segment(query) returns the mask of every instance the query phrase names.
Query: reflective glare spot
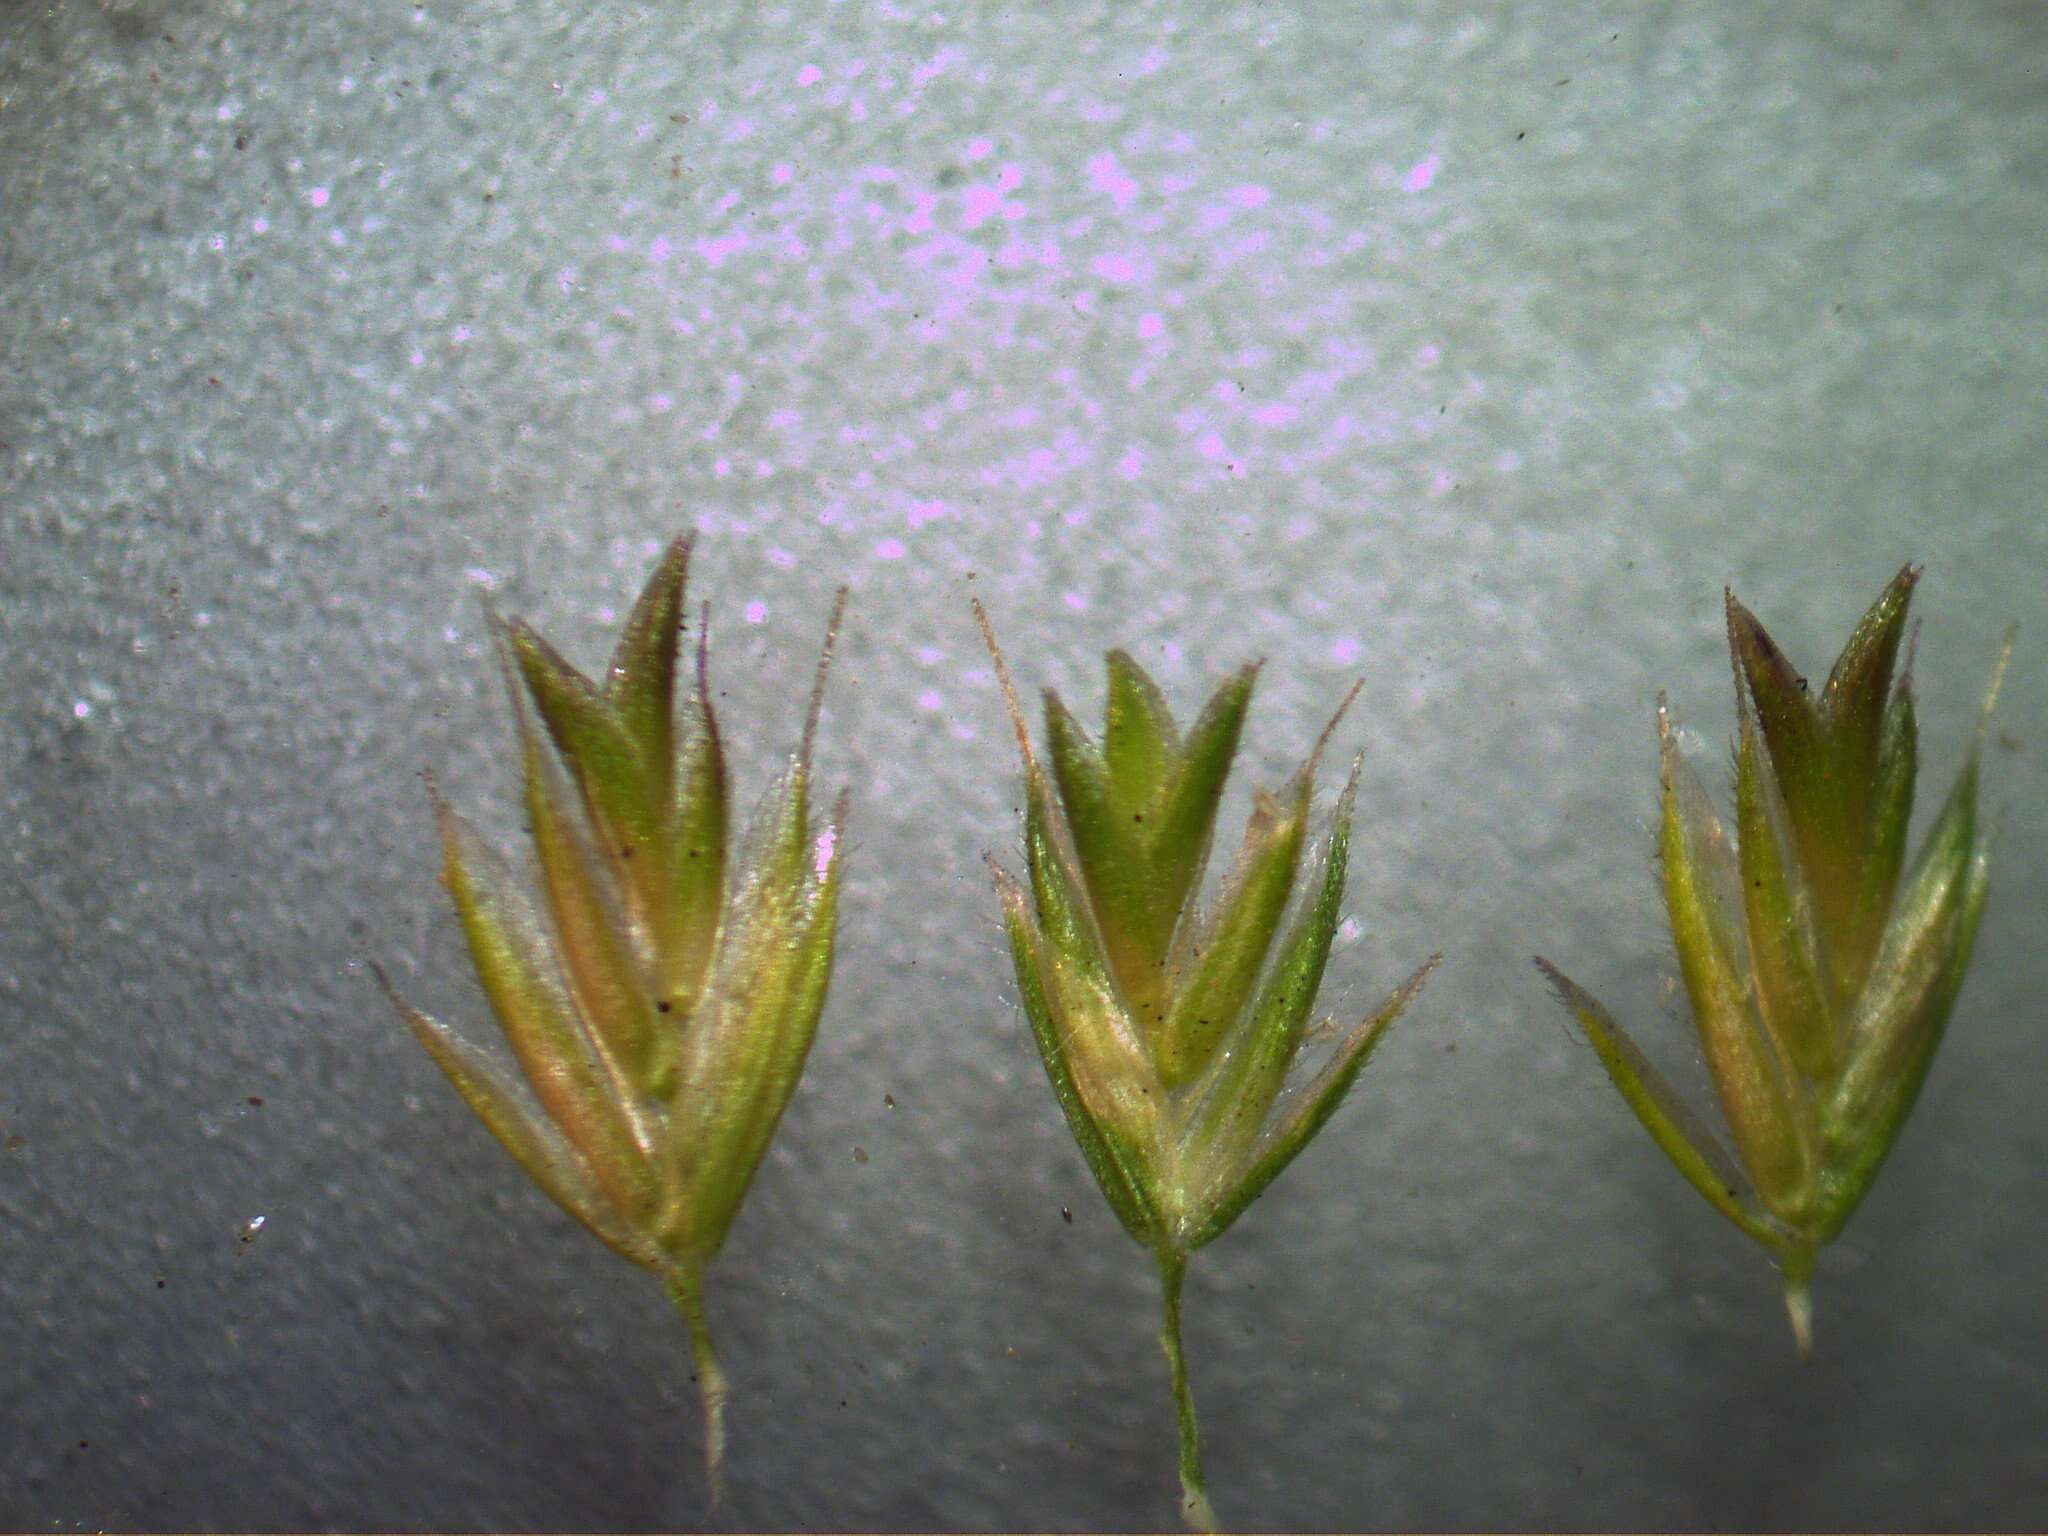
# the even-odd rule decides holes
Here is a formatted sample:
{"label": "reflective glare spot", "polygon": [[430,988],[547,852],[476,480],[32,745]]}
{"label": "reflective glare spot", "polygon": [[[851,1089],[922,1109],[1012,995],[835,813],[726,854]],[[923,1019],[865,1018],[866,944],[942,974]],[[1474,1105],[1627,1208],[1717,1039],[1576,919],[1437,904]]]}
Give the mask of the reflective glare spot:
{"label": "reflective glare spot", "polygon": [[1138,183],[1123,170],[1114,154],[1105,152],[1090,158],[1085,168],[1092,188],[1108,196],[1114,207],[1120,211],[1127,206],[1138,191]]}

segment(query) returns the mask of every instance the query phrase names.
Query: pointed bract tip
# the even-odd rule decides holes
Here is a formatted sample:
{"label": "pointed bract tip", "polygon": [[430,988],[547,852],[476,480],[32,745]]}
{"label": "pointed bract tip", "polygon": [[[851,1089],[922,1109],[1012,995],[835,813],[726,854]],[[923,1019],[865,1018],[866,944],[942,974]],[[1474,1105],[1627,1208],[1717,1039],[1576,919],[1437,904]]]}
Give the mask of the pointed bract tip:
{"label": "pointed bract tip", "polygon": [[1986,687],[1973,750],[1981,752],[2002,686],[2003,679],[2016,642],[2019,628],[2017,620],[2008,624],[2003,634],[1999,651]]}
{"label": "pointed bract tip", "polygon": [[1154,682],[1149,673],[1136,659],[1127,648],[1119,646],[1110,648],[1104,655],[1105,671],[1112,675],[1120,669],[1146,682]]}
{"label": "pointed bract tip", "polygon": [[497,639],[507,622],[490,591],[480,586],[475,589],[476,600],[482,612],[487,630]]}
{"label": "pointed bract tip", "polygon": [[1663,787],[1668,790],[1671,784],[1671,766],[1678,751],[1675,723],[1665,694],[1660,691],[1657,697],[1656,722],[1660,762],[1660,777]]}
{"label": "pointed bract tip", "polygon": [[670,541],[646,582],[625,627],[625,636],[630,636],[637,620],[643,622],[662,604],[673,604],[676,610],[671,623],[674,630],[680,630],[682,623],[682,605],[680,599],[687,586],[689,564],[696,536],[693,532],[679,535]]}
{"label": "pointed bract tip", "polygon": [[386,970],[380,962],[370,957],[363,962],[389,1001],[403,1013],[406,1008]]}
{"label": "pointed bract tip", "polygon": [[1781,668],[1793,679],[1798,677],[1759,619],[1729,589],[1725,589],[1725,606],[1728,636],[1732,653],[1738,664],[1738,670],[1759,665]]}
{"label": "pointed bract tip", "polygon": [[820,716],[831,663],[834,655],[842,621],[850,595],[850,587],[843,585],[836,592],[833,608],[830,614],[807,710],[799,757],[805,771],[809,770],[816,730]]}
{"label": "pointed bract tip", "polygon": [[1338,815],[1348,818],[1355,804],[1361,781],[1365,753],[1361,750],[1354,756],[1343,787],[1338,798]]}
{"label": "pointed bract tip", "polygon": [[1724,620],[1731,648],[1740,651],[1740,635],[1751,630],[1760,632],[1762,627],[1753,614],[1739,599],[1731,586],[1724,586]]}
{"label": "pointed bract tip", "polygon": [[403,1023],[415,1036],[423,1039],[426,1035],[439,1031],[441,1027],[411,1004],[398,992],[394,983],[380,962],[374,959],[365,959],[364,964]]}
{"label": "pointed bract tip", "polygon": [[515,730],[523,746],[532,746],[536,730],[530,711],[529,692],[523,680],[513,627],[520,621],[506,618],[485,595],[486,622],[499,669],[513,711]]}
{"label": "pointed bract tip", "polygon": [[1402,999],[1402,1008],[1419,993],[1423,986],[1444,961],[1444,952],[1438,951],[1429,956],[1397,990],[1395,995]]}
{"label": "pointed bract tip", "polygon": [[1570,1005],[1581,991],[1548,959],[1540,955],[1531,956],[1534,965],[1561,1002]]}
{"label": "pointed bract tip", "polygon": [[[1345,715],[1363,689],[1365,679],[1361,677],[1355,681],[1326,724],[1297,775],[1299,782],[1305,787],[1312,781],[1319,767],[1321,757]],[[1362,763],[1362,752],[1358,761]]]}
{"label": "pointed bract tip", "polygon": [[977,597],[971,600],[972,610],[991,658],[1021,752],[1028,769],[1036,769],[1035,759],[1027,723],[1016,691],[985,607]]}

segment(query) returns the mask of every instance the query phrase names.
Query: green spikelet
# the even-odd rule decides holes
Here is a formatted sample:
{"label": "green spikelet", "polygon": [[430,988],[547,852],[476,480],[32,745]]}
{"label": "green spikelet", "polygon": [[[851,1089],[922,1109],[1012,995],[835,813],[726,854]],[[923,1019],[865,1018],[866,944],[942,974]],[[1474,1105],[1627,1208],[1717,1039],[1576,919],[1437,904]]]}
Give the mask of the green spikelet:
{"label": "green spikelet", "polygon": [[[1733,836],[1679,751],[1667,708],[1659,701],[1663,889],[1683,981],[1735,1156],[1689,1113],[1605,1009],[1542,959],[1537,962],[1587,1033],[1616,1086],[1660,1147],[1709,1203],[1777,1257],[1799,1350],[1812,1352],[1810,1281],[1818,1249],[1837,1235],[1871,1186],[1914,1101],[1963,979],[1987,891],[1988,847],[1975,808],[1984,726],[1915,861],[1905,859],[1918,753],[1911,674],[1898,663],[1917,569],[1904,567],[1860,622],[1821,690],[1812,693],[1749,610],[1728,593],[1725,613],[1739,697]],[[1987,722],[2013,638],[2009,633],[1983,702]]]}
{"label": "green spikelet", "polygon": [[526,801],[538,864],[537,901],[455,812],[437,801],[446,884],[523,1085],[461,1036],[391,995],[404,1021],[486,1126],[546,1193],[615,1251],[660,1274],[691,1335],[704,1411],[707,1481],[719,1494],[726,1388],[704,1316],[702,1286],[804,1067],[831,974],[843,841],[844,795],[821,824],[812,812],[812,742],[845,591],[834,608],[800,747],[736,857],[729,830],[729,783],[707,683],[707,646],[700,628],[694,679],[679,710],[676,699],[689,541],[672,544],[637,602],[602,681],[585,678],[524,622],[496,625],[514,701]]}
{"label": "green spikelet", "polygon": [[1169,1362],[1179,1426],[1183,1516],[1196,1529],[1214,1529],[1181,1338],[1181,1293],[1189,1255],[1224,1232],[1302,1150],[1338,1107],[1376,1046],[1439,961],[1433,956],[1377,1011],[1346,1031],[1316,1076],[1290,1093],[1282,1090],[1312,1034],[1311,1014],[1341,910],[1358,773],[1355,767],[1321,839],[1309,836],[1314,772],[1336,720],[1286,786],[1258,793],[1242,845],[1208,911],[1196,903],[1223,790],[1256,680],[1255,666],[1228,677],[1184,736],[1154,683],[1125,652],[1109,653],[1107,723],[1098,744],[1052,693],[1045,696],[1049,771],[1039,762],[986,613],[974,606],[1011,711],[1026,774],[1026,879],[993,870],[1025,1014],[1066,1121],[1109,1204],[1135,1241],[1154,1255],[1163,1287],[1162,1346]]}

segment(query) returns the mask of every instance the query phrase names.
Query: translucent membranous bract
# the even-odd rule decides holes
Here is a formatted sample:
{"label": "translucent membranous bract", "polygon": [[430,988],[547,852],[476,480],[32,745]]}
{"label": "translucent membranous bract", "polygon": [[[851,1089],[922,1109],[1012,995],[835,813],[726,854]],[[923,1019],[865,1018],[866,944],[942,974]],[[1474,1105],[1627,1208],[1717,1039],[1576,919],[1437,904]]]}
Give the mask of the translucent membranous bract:
{"label": "translucent membranous bract", "polygon": [[1122,651],[1109,654],[1107,724],[1096,742],[1051,692],[1045,696],[1048,769],[1040,764],[985,614],[975,607],[1012,712],[1026,773],[1026,879],[994,871],[1023,1007],[1056,1097],[1105,1198],[1132,1237],[1155,1256],[1163,1288],[1162,1335],[1178,1409],[1183,1515],[1197,1528],[1213,1527],[1181,1340],[1180,1301],[1189,1255],[1225,1231],[1324,1125],[1437,961],[1430,959],[1375,1013],[1343,1034],[1316,1076],[1288,1091],[1290,1073],[1316,1028],[1311,1013],[1340,917],[1358,773],[1355,769],[1321,838],[1310,832],[1313,781],[1323,742],[1278,792],[1258,791],[1242,845],[1212,902],[1197,902],[1224,786],[1258,670],[1249,666],[1225,681],[1184,736],[1154,682]]}
{"label": "translucent membranous bract", "polygon": [[[1669,713],[1660,700],[1661,801],[1659,843],[1663,891],[1682,979],[1735,1155],[1685,1105],[1601,1005],[1542,959],[1537,962],[1587,1033],[1614,1083],[1662,1150],[1712,1206],[1777,1257],[1800,1351],[1812,1350],[1810,1279],[1818,1249],[1838,1234],[1867,1192],[1915,1101],[1964,977],[1988,886],[1988,848],[1976,809],[1983,726],[1916,856],[1907,855],[1918,751],[1911,668],[1898,666],[1917,570],[1903,568],[1860,622],[1822,688],[1812,693],[1752,614],[1729,594],[1725,604],[1738,701],[1733,828],[1726,826],[1679,749]],[[1988,721],[2003,655],[1983,704]]]}
{"label": "translucent membranous bract", "polygon": [[714,1498],[719,1488],[725,1385],[706,1326],[701,1288],[802,1071],[830,979],[840,875],[844,797],[820,826],[813,817],[811,747],[843,591],[828,632],[801,744],[736,855],[731,843],[726,765],[709,698],[705,637],[699,628],[694,682],[679,710],[676,699],[689,543],[675,542],[638,599],[603,681],[588,680],[522,621],[496,626],[512,688],[528,818],[537,856],[537,902],[460,816],[437,801],[445,874],[479,977],[525,1083],[522,1087],[485,1052],[393,996],[408,1026],[478,1116],[542,1189],[613,1250],[661,1275],[692,1336],[704,1412],[706,1466]]}

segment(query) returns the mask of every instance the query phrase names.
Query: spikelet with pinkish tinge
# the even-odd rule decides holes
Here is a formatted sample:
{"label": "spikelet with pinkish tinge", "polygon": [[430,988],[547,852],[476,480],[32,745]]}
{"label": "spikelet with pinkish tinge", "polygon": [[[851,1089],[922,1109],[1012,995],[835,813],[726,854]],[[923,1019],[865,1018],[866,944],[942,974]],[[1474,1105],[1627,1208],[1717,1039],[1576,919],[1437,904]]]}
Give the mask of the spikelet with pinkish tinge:
{"label": "spikelet with pinkish tinge", "polygon": [[537,852],[539,902],[451,808],[437,801],[445,874],[482,985],[525,1081],[524,1087],[460,1035],[392,996],[407,1024],[478,1116],[544,1191],[618,1253],[661,1275],[692,1336],[704,1409],[706,1466],[713,1498],[719,1489],[725,1385],[706,1326],[701,1288],[803,1069],[830,980],[840,879],[844,796],[820,826],[812,814],[812,741],[845,591],[834,610],[801,744],[735,860],[731,846],[727,773],[706,679],[707,649],[700,629],[694,684],[680,712],[675,703],[689,541],[675,541],[639,597],[602,683],[584,677],[523,621],[497,626],[512,683],[528,815]]}
{"label": "spikelet with pinkish tinge", "polygon": [[1181,1339],[1180,1298],[1189,1255],[1222,1234],[1312,1140],[1346,1096],[1375,1048],[1439,961],[1433,956],[1374,1013],[1344,1033],[1317,1073],[1290,1093],[1287,1082],[1310,1041],[1328,1031],[1313,1022],[1314,1005],[1341,913],[1358,773],[1355,767],[1320,841],[1309,833],[1315,771],[1329,733],[1279,792],[1258,791],[1241,849],[1208,910],[1197,900],[1220,802],[1258,670],[1248,666],[1225,680],[1184,736],[1152,679],[1123,651],[1109,653],[1107,721],[1098,744],[1052,693],[1045,697],[1050,773],[1040,764],[985,612],[975,609],[1008,699],[1024,763],[1026,881],[994,871],[1024,1011],[1069,1127],[1114,1213],[1159,1266],[1164,1301],[1161,1340],[1172,1373],[1179,1428],[1182,1514],[1195,1529],[1213,1529]]}
{"label": "spikelet with pinkish tinge", "polygon": [[[1799,1349],[1812,1350],[1810,1279],[1818,1249],[1838,1234],[1870,1187],[1918,1094],[1965,974],[1988,885],[1988,846],[1976,809],[1983,728],[1916,858],[1906,859],[1918,751],[1911,672],[1897,665],[1917,569],[1904,567],[1860,622],[1823,687],[1813,695],[1753,615],[1729,593],[1725,608],[1739,702],[1733,837],[1680,752],[1667,707],[1658,712],[1662,786],[1659,841],[1664,895],[1685,988],[1735,1156],[1687,1108],[1603,1007],[1544,960],[1537,962],[1584,1028],[1622,1095],[1673,1163],[1720,1212],[1776,1256]],[[1988,722],[2010,634],[1983,703]]]}

